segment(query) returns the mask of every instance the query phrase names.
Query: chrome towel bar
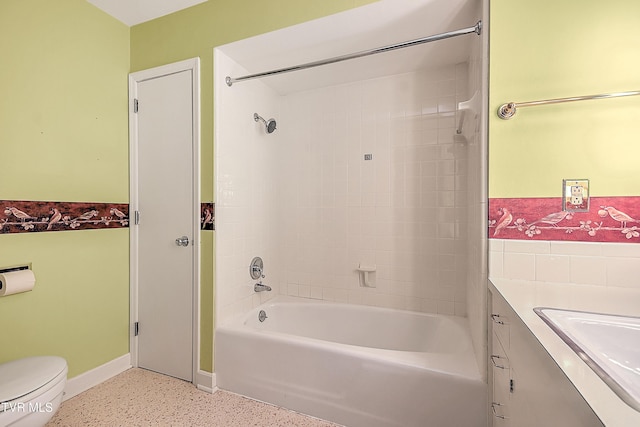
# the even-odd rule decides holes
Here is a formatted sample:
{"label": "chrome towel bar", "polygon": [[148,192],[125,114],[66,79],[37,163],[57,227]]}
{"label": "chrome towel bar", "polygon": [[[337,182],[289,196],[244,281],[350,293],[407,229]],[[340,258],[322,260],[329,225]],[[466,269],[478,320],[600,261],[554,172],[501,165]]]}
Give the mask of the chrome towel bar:
{"label": "chrome towel bar", "polygon": [[518,108],[523,107],[570,102],[579,101],[623,97],[640,95],[640,91],[628,91],[626,92],[622,92],[574,97],[560,98],[544,100],[523,102],[516,103],[514,102],[503,104],[498,108],[497,115],[502,119],[507,120],[513,117],[516,113]]}

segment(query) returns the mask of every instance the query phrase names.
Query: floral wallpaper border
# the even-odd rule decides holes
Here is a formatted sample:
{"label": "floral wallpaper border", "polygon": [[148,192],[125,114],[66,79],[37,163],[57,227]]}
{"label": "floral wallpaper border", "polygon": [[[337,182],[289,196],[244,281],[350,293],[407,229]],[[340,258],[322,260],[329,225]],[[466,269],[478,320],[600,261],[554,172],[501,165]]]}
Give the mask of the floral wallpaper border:
{"label": "floral wallpaper border", "polygon": [[[0,234],[25,233],[56,231],[64,231],[111,228],[121,228],[129,226],[129,205],[120,203],[55,202],[51,201],[28,201],[0,200]],[[202,230],[215,230],[215,204],[211,202],[204,202],[200,206],[201,215],[200,222]]]}
{"label": "floral wallpaper border", "polygon": [[118,203],[55,202],[49,201],[13,201],[1,200],[0,205],[0,234],[32,232],[61,231],[129,227],[129,205]]}
{"label": "floral wallpaper border", "polygon": [[589,212],[567,212],[562,210],[563,203],[561,197],[555,198],[489,198],[489,221],[488,228],[489,238],[531,240],[610,242],[640,243],[640,196],[625,196],[623,197],[591,197]]}
{"label": "floral wallpaper border", "polygon": [[215,230],[215,204],[212,202],[202,202],[201,205],[201,216],[200,221],[202,230],[208,230],[212,231]]}

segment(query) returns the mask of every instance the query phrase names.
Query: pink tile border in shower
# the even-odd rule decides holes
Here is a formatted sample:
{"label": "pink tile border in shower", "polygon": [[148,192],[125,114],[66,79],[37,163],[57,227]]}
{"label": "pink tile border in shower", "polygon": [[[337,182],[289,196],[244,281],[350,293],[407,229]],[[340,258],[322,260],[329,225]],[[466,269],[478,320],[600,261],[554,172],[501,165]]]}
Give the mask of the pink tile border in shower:
{"label": "pink tile border in shower", "polygon": [[571,213],[562,211],[562,198],[489,198],[489,219],[488,230],[489,238],[531,240],[610,242],[640,243],[640,196],[626,196],[624,197],[592,197],[589,212],[579,212]]}

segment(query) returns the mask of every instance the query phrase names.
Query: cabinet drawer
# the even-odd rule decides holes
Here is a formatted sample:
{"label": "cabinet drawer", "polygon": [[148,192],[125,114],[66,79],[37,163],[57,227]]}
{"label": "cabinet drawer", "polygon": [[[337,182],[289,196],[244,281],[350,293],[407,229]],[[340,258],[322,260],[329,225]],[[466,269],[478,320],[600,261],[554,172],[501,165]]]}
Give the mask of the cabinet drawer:
{"label": "cabinet drawer", "polygon": [[490,368],[489,375],[491,375],[492,399],[491,415],[493,427],[501,427],[510,426],[510,392],[510,380],[511,376],[510,363],[509,359],[495,332],[491,332],[489,363]]}
{"label": "cabinet drawer", "polygon": [[510,360],[497,338],[494,332],[493,337],[492,350],[489,359],[491,370],[490,374],[492,374],[494,395],[498,392],[502,393],[508,399],[511,386],[511,365]]}
{"label": "cabinet drawer", "polygon": [[498,401],[498,399],[494,399],[494,402],[492,402],[492,412],[491,414],[493,427],[504,427],[511,426],[509,410],[509,405]]}
{"label": "cabinet drawer", "polygon": [[504,349],[498,337],[496,332],[494,331],[491,336],[492,337],[490,358],[489,362],[492,369],[504,370],[508,371],[511,366],[509,360],[508,353]]}
{"label": "cabinet drawer", "polygon": [[510,328],[512,311],[506,304],[506,302],[501,298],[492,298],[492,309],[490,314],[490,318],[493,330],[505,350],[509,352],[510,344]]}
{"label": "cabinet drawer", "polygon": [[509,360],[505,358],[499,358],[498,359],[496,355],[492,355],[492,363],[493,385],[494,392],[499,391],[506,391],[505,395],[508,399],[511,389],[511,378],[512,380],[511,370],[508,366],[509,364]]}

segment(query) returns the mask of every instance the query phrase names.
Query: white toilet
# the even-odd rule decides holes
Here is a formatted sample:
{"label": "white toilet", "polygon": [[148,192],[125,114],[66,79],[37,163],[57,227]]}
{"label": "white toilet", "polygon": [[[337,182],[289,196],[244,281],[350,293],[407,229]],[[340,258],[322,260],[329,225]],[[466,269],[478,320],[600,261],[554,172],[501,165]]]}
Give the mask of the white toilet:
{"label": "white toilet", "polygon": [[53,416],[60,406],[66,382],[68,369],[65,359],[54,356],[39,356],[20,359],[0,364],[0,427],[40,427],[45,425]]}

